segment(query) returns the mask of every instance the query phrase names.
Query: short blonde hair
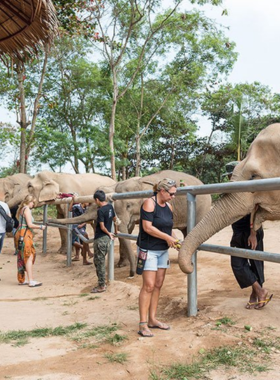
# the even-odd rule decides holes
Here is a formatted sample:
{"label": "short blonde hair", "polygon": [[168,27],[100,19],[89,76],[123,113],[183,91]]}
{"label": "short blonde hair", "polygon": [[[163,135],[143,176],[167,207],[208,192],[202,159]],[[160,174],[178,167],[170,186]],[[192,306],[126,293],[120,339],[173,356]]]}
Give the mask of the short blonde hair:
{"label": "short blonde hair", "polygon": [[155,192],[157,192],[161,190],[162,189],[167,190],[167,191],[171,189],[169,188],[176,187],[177,187],[176,182],[175,180],[167,178],[164,178],[156,184],[154,185],[153,190]]}

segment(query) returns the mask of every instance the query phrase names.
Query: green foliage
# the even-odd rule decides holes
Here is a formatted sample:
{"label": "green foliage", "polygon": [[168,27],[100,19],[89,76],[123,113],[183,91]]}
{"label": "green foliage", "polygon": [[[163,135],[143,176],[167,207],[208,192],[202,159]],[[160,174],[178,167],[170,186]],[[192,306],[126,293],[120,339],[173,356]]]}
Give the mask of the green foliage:
{"label": "green foliage", "polygon": [[[53,171],[61,171],[67,162],[76,173],[101,171],[109,175],[108,163],[112,154],[108,142],[109,133],[113,134],[117,170],[121,179],[124,172],[127,178],[133,176],[141,161],[141,176],[161,169],[170,169],[187,172],[198,177],[205,183],[222,182],[225,162],[236,159],[240,124],[242,129],[241,140],[241,160],[245,155],[250,144],[259,132],[270,123],[279,121],[280,95],[271,93],[270,89],[260,83],[231,85],[224,81],[237,59],[235,43],[229,40],[224,29],[205,16],[200,7],[194,10],[183,6],[183,1],[177,1],[173,10],[161,8],[161,2],[152,0],[131,2],[120,1],[54,0],[62,31],[51,53],[38,111],[34,140],[30,138],[30,126],[26,130],[27,143],[32,149],[30,167],[35,171],[41,170],[41,164],[48,164]],[[13,163],[0,171],[0,177],[17,172],[17,161],[20,142],[20,128],[1,124],[0,137],[5,156],[13,152]],[[2,103],[12,110],[20,108],[16,72],[1,65],[0,70],[0,95]],[[31,109],[39,84],[43,56],[38,56],[25,66],[24,83],[27,109]],[[200,112],[211,121],[212,130],[208,138],[197,138],[199,122],[196,117]],[[221,0],[190,0],[191,4],[202,6],[208,4],[216,6],[223,4]],[[109,33],[109,27],[114,22],[115,34]],[[117,101],[116,114],[112,109]]]}
{"label": "green foliage", "polygon": [[[43,217],[43,207],[37,207],[39,208],[35,208],[32,210],[32,214],[35,220],[37,220],[42,221]],[[57,212],[56,205],[48,205],[48,218],[56,218],[57,216]]]}
{"label": "green foliage", "polygon": [[[53,0],[53,3],[56,9],[57,15],[60,25],[61,30],[71,36],[75,35],[81,35],[86,38],[96,38],[95,32],[96,22],[96,18],[94,14],[97,7],[92,0]],[[101,1],[97,1],[97,3],[101,3]]]}

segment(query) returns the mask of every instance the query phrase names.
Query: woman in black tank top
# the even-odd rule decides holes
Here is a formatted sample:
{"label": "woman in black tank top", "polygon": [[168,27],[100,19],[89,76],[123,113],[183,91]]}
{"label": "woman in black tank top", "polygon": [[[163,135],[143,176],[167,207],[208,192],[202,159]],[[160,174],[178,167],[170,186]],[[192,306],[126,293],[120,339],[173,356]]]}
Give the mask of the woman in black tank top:
{"label": "woman in black tank top", "polygon": [[175,247],[178,240],[175,236],[172,236],[173,218],[172,207],[168,202],[172,200],[176,193],[176,181],[166,178],[154,186],[155,196],[146,200],[143,204],[140,211],[140,218],[139,235],[137,241],[138,248],[148,251],[147,260],[142,274],[143,282],[139,297],[139,307],[140,321],[138,334],[144,337],[152,337],[151,329],[169,330],[171,328],[166,324],[161,322],[156,319],[156,314],[160,291],[164,281],[166,270],[169,266],[168,247]]}

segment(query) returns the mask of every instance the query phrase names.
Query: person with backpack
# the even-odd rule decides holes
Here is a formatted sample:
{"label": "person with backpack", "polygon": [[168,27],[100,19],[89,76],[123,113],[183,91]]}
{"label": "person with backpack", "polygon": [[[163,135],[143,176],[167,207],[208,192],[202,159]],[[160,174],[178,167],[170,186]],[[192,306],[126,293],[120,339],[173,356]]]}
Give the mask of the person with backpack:
{"label": "person with backpack", "polygon": [[[6,223],[7,223],[5,218],[0,212],[0,253],[1,253],[5,236],[6,232]],[[1,201],[0,200],[0,205],[7,215],[7,216],[11,217],[11,215],[10,210],[8,206],[5,202]]]}

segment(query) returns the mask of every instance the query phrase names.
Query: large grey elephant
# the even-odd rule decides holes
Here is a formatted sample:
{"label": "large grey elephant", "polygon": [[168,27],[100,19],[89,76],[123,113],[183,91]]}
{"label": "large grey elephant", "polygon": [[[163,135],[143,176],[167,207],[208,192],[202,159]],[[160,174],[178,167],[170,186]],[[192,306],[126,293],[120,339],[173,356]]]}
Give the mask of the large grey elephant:
{"label": "large grey elephant", "polygon": [[[179,252],[179,264],[182,271],[186,273],[192,273],[193,267],[191,260],[192,255],[200,245],[217,232],[248,214],[254,212],[256,204],[258,207],[254,217],[254,228],[256,231],[264,220],[276,220],[280,219],[280,190],[274,191],[263,191],[235,193],[224,194],[214,205],[214,206],[186,237]],[[280,124],[276,123],[269,126],[260,132],[249,148],[246,158],[237,165],[232,176],[231,181],[239,181],[265,179],[276,177],[280,177]]]}
{"label": "large grey elephant", "polygon": [[[59,193],[66,193],[75,192],[82,196],[86,195],[90,195],[94,193],[96,189],[103,185],[106,186],[114,186],[116,182],[109,177],[92,173],[80,174],[57,173],[46,171],[42,171],[34,176],[34,178],[29,180],[26,186],[21,189],[13,198],[9,200],[8,205],[11,207],[19,203],[29,194],[33,195],[37,200],[36,206],[45,204],[47,202],[55,199]],[[61,246],[59,250],[62,253],[66,253],[67,249],[67,234],[65,230],[60,229],[61,241]],[[65,207],[62,205],[57,205],[57,214],[58,218],[65,218]]]}
{"label": "large grey elephant", "polygon": [[[180,180],[183,180],[186,186],[191,185],[199,185],[203,184],[200,180],[188,174],[169,170],[165,170],[142,178],[136,177],[117,183],[114,191],[117,193],[152,190],[153,184],[157,183],[164,178],[170,178],[176,180],[177,186],[179,186]],[[131,233],[138,222],[139,224],[140,210],[143,199],[127,199],[114,201],[114,207],[117,215],[121,222],[119,226],[119,232],[124,233]],[[187,203],[186,196],[177,196],[172,201],[174,220],[174,228],[181,230],[185,236],[187,232]],[[126,256],[130,264],[130,277],[134,277],[135,267],[135,255],[132,248],[130,240],[124,239],[120,239],[120,260],[117,266],[122,266]],[[197,222],[201,220],[206,213],[210,210],[211,204],[211,195],[199,195],[197,198]],[[93,203],[89,208],[88,212],[77,218],[65,220],[59,220],[59,222],[66,223],[73,223],[73,220],[78,223],[96,219],[97,214],[96,207]]]}
{"label": "large grey elephant", "polygon": [[14,197],[22,188],[26,186],[27,182],[32,178],[29,174],[18,173],[13,175],[5,177],[0,179],[0,200],[6,202],[6,203]]}

